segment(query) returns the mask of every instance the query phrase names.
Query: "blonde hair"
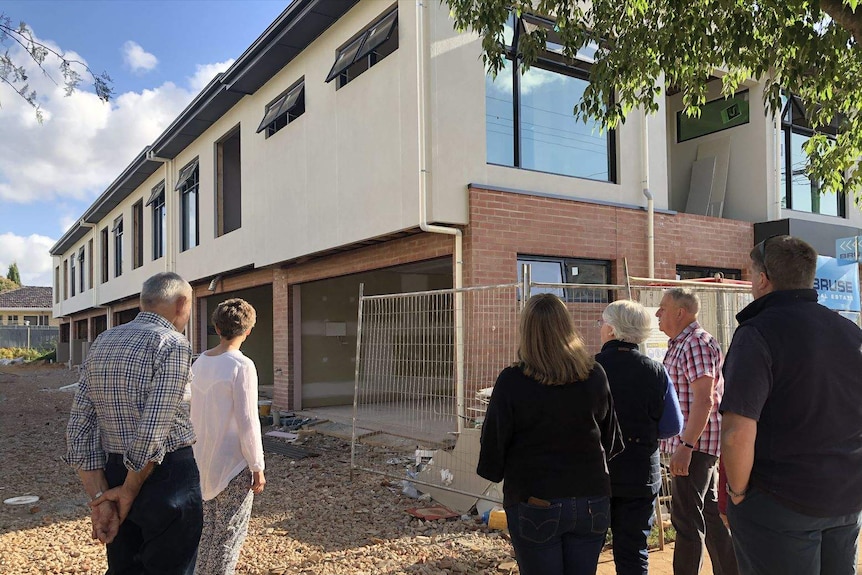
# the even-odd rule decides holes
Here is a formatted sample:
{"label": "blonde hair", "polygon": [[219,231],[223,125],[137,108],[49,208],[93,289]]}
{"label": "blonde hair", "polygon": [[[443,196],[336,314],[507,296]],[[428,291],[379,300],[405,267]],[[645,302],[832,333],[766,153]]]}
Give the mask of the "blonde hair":
{"label": "blonde hair", "polygon": [[606,323],[613,328],[616,339],[630,343],[639,344],[646,340],[651,330],[651,316],[640,303],[630,300],[619,300],[609,304],[603,312],[602,316]]}
{"label": "blonde hair", "polygon": [[520,323],[520,340],[516,365],[521,368],[524,374],[546,385],[562,385],[587,379],[595,364],[593,356],[586,351],[583,341],[576,331],[574,322],[565,305],[559,298],[551,294],[540,294],[530,298],[521,314]]}
{"label": "blonde hair", "polygon": [[213,323],[223,338],[230,340],[235,338],[245,333],[255,325],[256,321],[256,311],[249,303],[242,299],[238,298],[233,298],[224,301],[218,304],[211,317]]}

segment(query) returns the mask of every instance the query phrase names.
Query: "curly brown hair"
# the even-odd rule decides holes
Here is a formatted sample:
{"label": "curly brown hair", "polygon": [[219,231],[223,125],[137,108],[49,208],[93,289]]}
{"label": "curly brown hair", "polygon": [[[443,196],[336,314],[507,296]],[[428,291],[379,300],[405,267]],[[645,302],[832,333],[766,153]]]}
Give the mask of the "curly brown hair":
{"label": "curly brown hair", "polygon": [[233,298],[221,302],[216,308],[211,316],[212,322],[219,332],[222,337],[228,339],[233,339],[245,333],[255,325],[256,321],[256,311],[249,303],[242,299],[238,298]]}

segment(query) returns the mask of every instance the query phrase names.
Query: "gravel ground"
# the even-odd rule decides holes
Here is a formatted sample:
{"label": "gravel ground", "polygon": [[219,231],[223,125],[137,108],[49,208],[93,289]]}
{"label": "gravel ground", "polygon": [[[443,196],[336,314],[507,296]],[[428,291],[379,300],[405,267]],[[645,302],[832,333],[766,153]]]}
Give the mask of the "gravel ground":
{"label": "gravel ground", "polygon": [[[404,510],[417,504],[380,476],[358,473],[349,480],[349,443],[317,434],[308,434],[303,446],[322,455],[297,461],[267,453],[267,486],[263,494],[255,498],[252,520],[237,570],[241,574],[347,574],[352,575],[403,574],[493,574],[518,572],[506,536],[477,523],[474,518],[425,523],[406,514]],[[0,500],[23,495],[38,495],[40,499],[35,505],[15,506],[0,504],[0,574],[104,573],[106,566],[103,547],[89,539],[89,513],[85,496],[75,474],[62,461],[65,428],[73,393],[57,390],[75,381],[75,372],[60,366],[0,366]]]}

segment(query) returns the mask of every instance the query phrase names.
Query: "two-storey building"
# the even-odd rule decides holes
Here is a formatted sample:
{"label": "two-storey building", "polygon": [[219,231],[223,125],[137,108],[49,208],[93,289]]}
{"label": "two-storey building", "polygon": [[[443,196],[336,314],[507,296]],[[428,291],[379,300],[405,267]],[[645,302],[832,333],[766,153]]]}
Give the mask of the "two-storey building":
{"label": "two-storey building", "polygon": [[[679,117],[680,97],[669,95],[655,116],[633,113],[622,127],[610,132],[574,120],[571,111],[587,84],[592,52],[588,47],[572,62],[558,54],[552,36],[544,57],[526,73],[519,71],[516,45],[511,48],[509,64],[494,79],[484,72],[478,37],[455,31],[446,5],[399,0],[295,0],[250,48],[205,88],[156,141],[144,149],[51,249],[54,260],[54,314],[63,318],[74,364],[99,332],[135,317],[141,283],[154,272],[175,270],[195,286],[195,303],[188,333],[198,353],[217,340],[208,318],[215,304],[229,297],[244,297],[258,309],[258,323],[244,348],[257,364],[262,384],[275,384],[275,406],[284,409],[352,402],[358,285],[365,283],[365,293],[384,293],[514,282],[521,261],[531,261],[535,279],[589,283],[620,281],[625,260],[632,275],[687,278],[721,271],[730,277],[745,277],[748,252],[756,238],[754,221],[802,235],[841,237],[862,226],[862,216],[843,199],[815,198],[798,175],[798,157],[782,162],[782,144],[797,145],[797,125],[764,115],[757,82],[733,99],[738,107],[690,120]],[[510,45],[521,27],[548,25],[538,17],[511,20]],[[654,238],[650,238],[645,188],[654,199]],[[816,246],[829,254],[825,239]]]}

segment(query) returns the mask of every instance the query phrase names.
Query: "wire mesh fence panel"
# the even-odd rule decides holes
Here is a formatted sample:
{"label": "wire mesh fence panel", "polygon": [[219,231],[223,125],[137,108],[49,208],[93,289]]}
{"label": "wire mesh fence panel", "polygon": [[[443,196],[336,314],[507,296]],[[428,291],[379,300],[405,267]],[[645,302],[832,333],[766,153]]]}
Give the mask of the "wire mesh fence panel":
{"label": "wire mesh fence panel", "polygon": [[[359,328],[352,450],[353,467],[404,479],[421,486],[423,491],[438,489],[449,493],[457,501],[448,503],[456,509],[459,505],[458,498],[467,499],[468,509],[491,484],[475,475],[481,422],[489,391],[501,369],[512,362],[515,356],[519,303],[516,284],[378,296],[360,297]],[[448,497],[435,491],[435,500]]]}
{"label": "wire mesh fence panel", "polygon": [[651,311],[658,308],[665,291],[671,287],[685,287],[691,289],[698,297],[700,304],[698,315],[698,321],[705,330],[714,336],[719,343],[724,353],[728,350],[737,325],[736,314],[753,300],[748,287],[741,285],[709,284],[698,284],[694,282],[679,282],[675,285],[632,285],[632,297],[641,303]]}
{"label": "wire mesh fence panel", "polygon": [[[598,352],[601,348],[599,321],[608,302],[631,297],[650,308],[657,308],[667,285],[550,284],[529,282],[507,285],[360,297],[354,411],[354,429],[351,454],[352,468],[377,473],[402,480],[405,492],[429,492],[437,501],[462,512],[483,501],[501,502],[500,488],[475,475],[482,421],[493,386],[500,371],[516,359],[519,316],[526,295],[548,292],[561,296],[574,319],[576,327],[589,351]],[[752,300],[746,288],[693,285],[701,300],[700,322],[727,349],[735,329],[735,314]],[[654,323],[653,339],[666,349],[667,338]]]}

